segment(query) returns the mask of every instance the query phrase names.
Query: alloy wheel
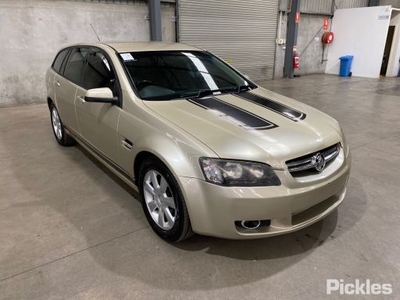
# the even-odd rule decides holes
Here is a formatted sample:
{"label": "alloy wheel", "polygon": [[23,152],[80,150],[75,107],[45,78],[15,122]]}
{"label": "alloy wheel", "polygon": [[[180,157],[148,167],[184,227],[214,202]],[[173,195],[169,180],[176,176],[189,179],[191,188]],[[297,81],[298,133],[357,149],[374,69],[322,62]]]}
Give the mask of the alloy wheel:
{"label": "alloy wheel", "polygon": [[54,107],[52,110],[52,124],[53,130],[58,140],[61,140],[62,138],[62,125],[57,111]]}
{"label": "alloy wheel", "polygon": [[163,230],[170,230],[174,226],[176,219],[177,215],[177,211],[173,194],[171,189],[166,179],[158,172],[154,170],[149,170],[144,177],[143,186],[143,190],[144,198],[146,205],[147,209],[155,223]]}

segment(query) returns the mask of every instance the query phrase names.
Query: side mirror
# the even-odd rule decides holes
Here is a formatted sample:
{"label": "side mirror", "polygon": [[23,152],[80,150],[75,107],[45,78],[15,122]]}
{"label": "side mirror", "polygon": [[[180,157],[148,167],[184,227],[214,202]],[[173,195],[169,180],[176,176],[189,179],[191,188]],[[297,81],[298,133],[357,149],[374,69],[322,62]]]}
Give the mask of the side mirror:
{"label": "side mirror", "polygon": [[86,91],[85,96],[84,98],[86,102],[108,103],[112,104],[116,104],[118,99],[116,98],[118,97],[114,97],[112,92],[110,88],[93,88],[95,89],[90,89]]}

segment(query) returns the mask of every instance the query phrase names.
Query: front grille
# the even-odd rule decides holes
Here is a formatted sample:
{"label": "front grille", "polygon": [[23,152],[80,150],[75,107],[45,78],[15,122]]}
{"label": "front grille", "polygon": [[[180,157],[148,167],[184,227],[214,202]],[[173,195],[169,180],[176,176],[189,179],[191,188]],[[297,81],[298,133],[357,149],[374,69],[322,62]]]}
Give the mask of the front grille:
{"label": "front grille", "polygon": [[336,144],[316,152],[297,158],[287,161],[286,164],[290,173],[294,173],[304,171],[309,171],[307,170],[318,172],[316,168],[315,158],[319,153],[323,157],[326,165],[335,159],[339,153],[340,149],[340,144]]}

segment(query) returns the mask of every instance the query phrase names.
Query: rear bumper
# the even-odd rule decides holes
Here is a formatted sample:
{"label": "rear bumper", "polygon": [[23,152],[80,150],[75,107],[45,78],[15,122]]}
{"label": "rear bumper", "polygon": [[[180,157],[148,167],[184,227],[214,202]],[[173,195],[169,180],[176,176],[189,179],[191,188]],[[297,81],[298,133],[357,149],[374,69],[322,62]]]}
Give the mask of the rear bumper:
{"label": "rear bumper", "polygon": [[[292,232],[304,228],[320,220],[332,212],[344,200],[350,169],[350,158],[347,158],[339,169],[325,180],[314,185],[310,184],[304,187],[288,188],[284,185],[276,187],[222,187],[197,179],[183,177],[179,178],[185,197],[190,216],[192,227],[195,232],[200,234],[231,239],[247,239],[267,237]],[[237,225],[237,221],[245,220],[268,220],[256,229],[250,230]]]}

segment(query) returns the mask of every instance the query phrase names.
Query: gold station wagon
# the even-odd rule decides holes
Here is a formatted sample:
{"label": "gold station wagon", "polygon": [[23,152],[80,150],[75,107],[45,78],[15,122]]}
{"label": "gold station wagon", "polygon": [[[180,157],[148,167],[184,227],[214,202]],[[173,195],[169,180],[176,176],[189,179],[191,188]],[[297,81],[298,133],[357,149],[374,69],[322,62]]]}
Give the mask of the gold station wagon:
{"label": "gold station wagon", "polygon": [[46,76],[51,123],[57,142],[63,146],[71,146],[76,141],[140,194],[144,212],[151,227],[160,237],[170,242],[181,241],[194,233],[232,239],[262,238],[295,231],[314,223],[331,213],[344,199],[350,168],[350,153],[340,126],[334,119],[311,107],[258,86],[219,58],[206,51],[176,43],[147,42],[143,43],[102,43],[74,45],[60,50]]}

